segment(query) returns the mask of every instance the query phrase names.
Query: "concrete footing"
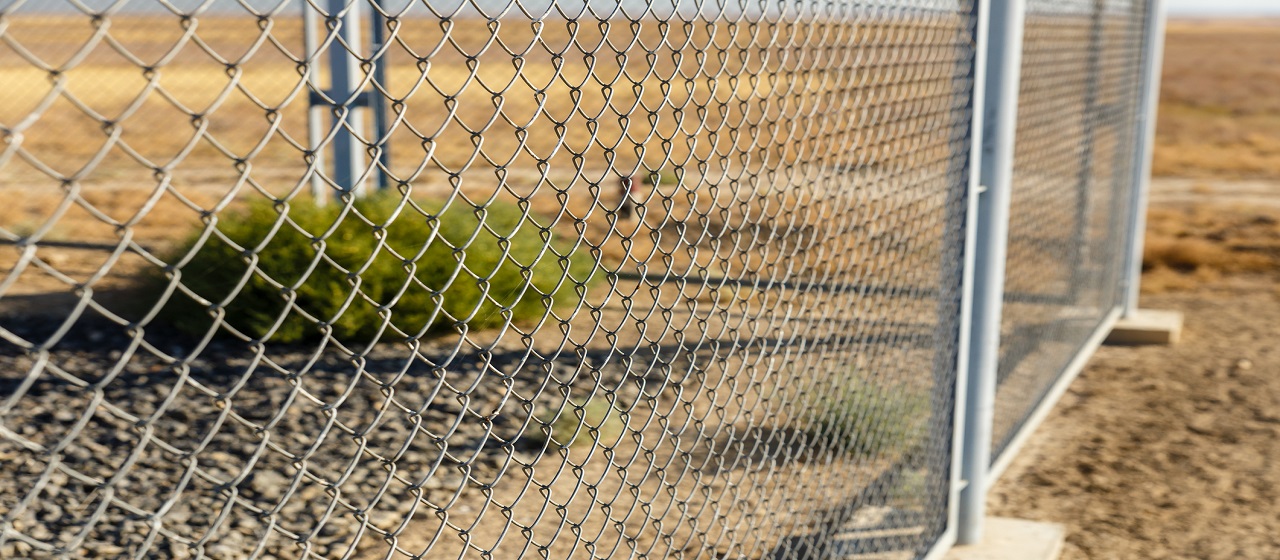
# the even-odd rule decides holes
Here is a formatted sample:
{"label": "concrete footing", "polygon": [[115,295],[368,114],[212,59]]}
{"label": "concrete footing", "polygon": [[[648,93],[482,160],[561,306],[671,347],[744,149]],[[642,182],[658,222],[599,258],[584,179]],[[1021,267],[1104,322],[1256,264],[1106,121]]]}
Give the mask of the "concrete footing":
{"label": "concrete footing", "polygon": [[985,520],[983,541],[976,544],[953,547],[942,560],[1057,560],[1061,554],[1065,540],[1065,527],[1059,524],[1024,520],[992,517]]}
{"label": "concrete footing", "polygon": [[1183,324],[1183,314],[1177,311],[1140,309],[1126,317],[1122,317],[1115,325],[1105,342],[1114,345],[1169,345],[1176,344],[1180,338]]}

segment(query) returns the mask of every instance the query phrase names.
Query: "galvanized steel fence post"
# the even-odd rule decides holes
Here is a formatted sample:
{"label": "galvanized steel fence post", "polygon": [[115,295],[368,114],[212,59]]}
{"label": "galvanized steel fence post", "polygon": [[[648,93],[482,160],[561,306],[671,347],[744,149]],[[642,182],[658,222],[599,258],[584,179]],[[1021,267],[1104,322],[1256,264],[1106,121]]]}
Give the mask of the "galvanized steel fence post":
{"label": "galvanized steel fence post", "polygon": [[1138,142],[1135,153],[1136,163],[1132,180],[1132,198],[1128,237],[1128,247],[1123,272],[1122,314],[1127,317],[1137,310],[1139,295],[1146,216],[1149,195],[1155,137],[1156,117],[1160,93],[1161,70],[1163,63],[1166,15],[1164,0],[1151,0],[1146,15],[1144,57],[1141,78],[1143,82],[1141,92],[1142,97],[1138,113]]}
{"label": "galvanized steel fence post", "polygon": [[379,190],[387,189],[390,182],[390,143],[388,116],[388,94],[384,93],[390,88],[387,68],[391,62],[386,55],[388,45],[387,30],[387,20],[380,0],[370,0],[372,8],[371,21],[371,37],[370,56],[372,67],[371,71],[375,86],[372,91],[370,109],[373,113],[374,124],[375,160],[373,171],[376,175],[376,185]]}
{"label": "galvanized steel fence post", "polygon": [[966,484],[960,495],[960,513],[957,540],[958,544],[971,544],[981,539],[987,491],[992,437],[992,426],[998,359],[1014,155],[1025,13],[1024,0],[992,0],[990,7],[983,113],[984,118],[980,177],[983,188],[978,204],[972,314],[964,443],[963,474]]}
{"label": "galvanized steel fence post", "polygon": [[[964,257],[961,279],[962,287],[958,319],[960,323],[954,392],[956,401],[952,471],[950,481],[952,498],[948,514],[949,534],[945,540],[950,541],[956,536],[962,515],[962,494],[966,485],[967,467],[967,447],[968,407],[966,401],[972,379],[969,369],[974,340],[969,326],[973,318],[978,211],[982,187],[982,166],[985,132],[986,66],[990,32],[990,2],[979,1],[971,8],[974,25],[974,59],[972,69],[972,114],[968,177],[968,182],[963,194],[965,201],[963,253]],[[937,558],[951,548],[948,544],[926,559]]]}
{"label": "galvanized steel fence post", "polygon": [[333,170],[332,180],[339,193],[354,192],[358,195],[364,193],[368,170],[360,134],[364,132],[364,121],[362,107],[367,101],[361,94],[363,82],[359,75],[360,61],[357,55],[362,48],[362,22],[361,3],[348,0],[328,0],[328,24],[334,26],[328,46],[328,63],[330,74],[330,88],[323,96],[332,109],[333,134],[332,147]]}
{"label": "galvanized steel fence post", "polygon": [[327,184],[325,180],[325,163],[327,159],[324,154],[326,145],[324,130],[325,115],[327,105],[319,102],[318,95],[323,89],[317,69],[322,55],[320,47],[321,36],[317,34],[317,28],[320,24],[320,12],[309,4],[303,6],[302,15],[304,49],[307,62],[305,66],[307,84],[311,91],[307,109],[307,144],[310,160],[308,169],[310,193],[318,205],[323,205],[327,200]]}
{"label": "galvanized steel fence post", "polygon": [[[1088,217],[1091,209],[1090,196],[1094,181],[1096,138],[1096,126],[1086,126],[1084,131],[1076,191],[1075,228],[1071,249],[1072,278],[1068,287],[1069,296],[1072,301],[1078,299],[1081,286],[1080,276],[1087,273],[1084,268],[1088,258]],[[1083,114],[1090,117],[1097,114],[1104,45],[1104,25],[1107,0],[1094,0],[1090,24],[1088,57],[1085,69],[1085,82],[1083,106]]]}

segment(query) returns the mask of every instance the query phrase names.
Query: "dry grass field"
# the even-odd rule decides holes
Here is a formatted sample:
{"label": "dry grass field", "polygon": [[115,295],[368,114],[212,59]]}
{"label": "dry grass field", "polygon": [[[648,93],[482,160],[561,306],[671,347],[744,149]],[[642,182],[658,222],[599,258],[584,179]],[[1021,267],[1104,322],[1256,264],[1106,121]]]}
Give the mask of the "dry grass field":
{"label": "dry grass field", "polygon": [[1154,170],[1156,176],[1227,179],[1260,178],[1280,179],[1280,97],[1276,84],[1280,83],[1280,22],[1271,19],[1247,22],[1226,21],[1176,20],[1169,24]]}
{"label": "dry grass field", "polygon": [[[859,202],[866,215],[897,217],[940,202],[886,188],[908,172],[928,181],[948,171],[953,141],[946,123],[959,113],[954,53],[930,45],[961,40],[948,18],[867,24],[740,24],[576,26],[507,22],[490,29],[474,19],[443,25],[418,18],[404,21],[385,57],[390,83],[377,85],[396,109],[387,146],[392,155],[388,178],[420,197],[460,196],[476,206],[488,200],[526,201],[535,213],[569,233],[577,226],[616,264],[653,251],[646,229],[725,227],[730,221],[771,216],[793,230],[829,220],[822,201]],[[0,174],[0,194],[19,203],[0,208],[0,236],[10,240],[29,236],[60,243],[115,243],[123,233],[146,250],[162,250],[179,232],[197,229],[204,214],[265,197],[308,196],[315,175],[332,191],[328,168],[309,163],[302,36],[296,18],[279,18],[261,26],[246,18],[207,17],[188,29],[176,17],[116,17],[101,35],[84,18],[25,16],[9,21],[4,33],[18,48],[0,48],[6,91],[0,102],[0,121],[13,131]],[[643,197],[651,211],[634,250],[625,246],[605,215],[618,206],[618,177],[643,177],[657,171],[667,179]],[[9,293],[45,292],[67,284],[35,271],[20,278]],[[146,265],[130,253],[97,286],[106,287]],[[70,260],[90,265],[70,276],[83,281],[101,269],[91,258]],[[781,115],[823,115],[779,127]],[[316,64],[314,81],[327,88],[327,70]],[[647,50],[648,57],[620,57],[629,47]],[[370,146],[375,142],[367,125],[355,132]],[[855,175],[865,188],[853,192],[843,186]]]}
{"label": "dry grass field", "polygon": [[1154,173],[1158,176],[1153,190],[1145,259],[1144,294],[1191,290],[1226,276],[1270,273],[1280,268],[1280,226],[1274,213],[1280,193],[1280,20],[1236,21],[1172,20],[1169,25],[1157,133]]}

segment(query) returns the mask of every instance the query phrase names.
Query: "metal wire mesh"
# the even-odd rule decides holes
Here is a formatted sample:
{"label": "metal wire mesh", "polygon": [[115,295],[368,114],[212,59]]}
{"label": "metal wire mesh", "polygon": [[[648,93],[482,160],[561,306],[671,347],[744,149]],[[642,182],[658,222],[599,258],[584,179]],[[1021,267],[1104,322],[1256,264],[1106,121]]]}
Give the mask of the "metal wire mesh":
{"label": "metal wire mesh", "polygon": [[[384,35],[380,49],[341,33],[356,21],[317,2],[77,1],[0,4],[0,192],[0,263],[0,557],[799,558],[920,556],[943,534],[948,506],[974,37],[970,2],[930,1],[823,3],[351,2]],[[357,59],[359,97],[336,99],[325,55],[346,50]],[[331,149],[346,137],[358,147],[356,181],[343,182]],[[306,38],[302,14],[317,14],[318,43]],[[358,199],[356,182],[387,189]]]}
{"label": "metal wire mesh", "polygon": [[1033,0],[1028,4],[1011,211],[1006,283],[992,457],[998,457],[1107,315],[1120,304],[1125,230],[1130,205],[1140,96],[1145,16],[1150,3],[1140,0],[1079,0],[1071,2]]}

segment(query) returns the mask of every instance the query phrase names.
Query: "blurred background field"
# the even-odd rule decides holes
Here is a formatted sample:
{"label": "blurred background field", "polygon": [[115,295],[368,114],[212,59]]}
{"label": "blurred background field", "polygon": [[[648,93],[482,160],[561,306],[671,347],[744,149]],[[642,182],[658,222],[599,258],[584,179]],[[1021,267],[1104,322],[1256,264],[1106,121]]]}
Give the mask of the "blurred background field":
{"label": "blurred background field", "polygon": [[[863,215],[843,228],[888,228],[920,209],[937,209],[945,197],[894,188],[903,181],[933,182],[949,170],[952,138],[946,124],[959,110],[954,62],[946,50],[927,47],[940,39],[958,41],[951,18],[816,24],[712,22],[677,27],[646,19],[635,25],[581,25],[554,18],[535,23],[516,17],[493,22],[462,17],[445,24],[421,16],[401,21],[382,60],[389,69],[387,83],[374,84],[393,104],[388,180],[429,198],[454,196],[477,206],[489,200],[528,203],[542,225],[570,232],[575,221],[607,261],[633,266],[658,243],[644,234],[625,247],[608,214],[619,205],[618,182],[623,176],[665,178],[641,196],[652,210],[638,231],[665,232],[668,245],[716,228],[799,231],[831,219],[822,202],[858,206]],[[107,261],[99,245],[114,245],[124,231],[145,251],[163,251],[177,233],[197,229],[206,213],[270,197],[309,195],[314,167],[308,164],[306,51],[297,15],[263,21],[215,13],[189,25],[173,16],[124,13],[100,28],[87,18],[57,14],[19,14],[4,29],[11,44],[0,52],[7,88],[0,117],[16,134],[0,175],[0,195],[19,202],[0,209],[0,237],[11,241],[37,233],[49,246],[40,254],[76,271],[75,280],[89,279]],[[68,282],[33,271],[18,278],[8,294],[33,294],[68,289]],[[106,289],[147,266],[137,251],[128,251],[95,286]],[[783,113],[824,114],[803,127],[778,126]],[[818,60],[850,60],[861,59],[855,70],[823,66]],[[903,76],[896,62],[907,56],[921,72]],[[0,266],[11,267],[18,253],[0,250]],[[330,82],[324,65],[314,65],[321,88]],[[673,258],[687,265],[698,257],[675,250]],[[636,44],[647,56],[620,55]],[[692,51],[743,54],[708,58]],[[720,257],[703,250],[701,267]],[[778,212],[802,201],[809,210]]]}
{"label": "blurred background field", "polygon": [[1169,23],[1153,175],[1152,206],[1150,210],[1143,287],[1145,293],[1194,289],[1204,282],[1222,279],[1223,275],[1266,274],[1280,270],[1280,140],[1280,19],[1222,20],[1174,19]]}
{"label": "blurred background field", "polygon": [[1280,20],[1266,19],[1248,21],[1175,19],[1169,23],[1165,58],[1154,171],[1156,176],[1228,179],[1270,178],[1280,180]]}

